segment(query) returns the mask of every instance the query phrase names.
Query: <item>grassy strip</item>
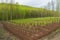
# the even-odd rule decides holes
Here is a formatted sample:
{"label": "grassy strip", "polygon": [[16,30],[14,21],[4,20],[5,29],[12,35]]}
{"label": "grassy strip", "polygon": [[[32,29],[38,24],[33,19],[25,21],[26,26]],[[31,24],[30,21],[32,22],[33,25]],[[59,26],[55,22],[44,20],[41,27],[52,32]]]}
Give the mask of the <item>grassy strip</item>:
{"label": "grassy strip", "polygon": [[24,24],[29,23],[39,23],[43,24],[55,22],[59,22],[60,20],[60,18],[58,17],[45,17],[43,18],[34,18],[22,19],[10,20],[10,21],[15,23],[17,24],[26,23]]}

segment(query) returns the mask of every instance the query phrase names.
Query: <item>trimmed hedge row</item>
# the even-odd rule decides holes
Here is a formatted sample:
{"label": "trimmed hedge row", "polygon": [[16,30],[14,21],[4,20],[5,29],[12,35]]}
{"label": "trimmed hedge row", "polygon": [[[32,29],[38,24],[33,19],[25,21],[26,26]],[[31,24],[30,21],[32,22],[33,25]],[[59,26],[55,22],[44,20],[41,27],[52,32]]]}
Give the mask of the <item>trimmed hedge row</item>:
{"label": "trimmed hedge row", "polygon": [[7,20],[14,19],[27,18],[31,18],[44,17],[51,17],[55,16],[53,17],[58,16],[58,12],[49,10],[44,9],[40,8],[35,8],[27,6],[20,5],[14,4],[15,5],[11,4],[0,4],[0,20],[5,20],[9,19]]}

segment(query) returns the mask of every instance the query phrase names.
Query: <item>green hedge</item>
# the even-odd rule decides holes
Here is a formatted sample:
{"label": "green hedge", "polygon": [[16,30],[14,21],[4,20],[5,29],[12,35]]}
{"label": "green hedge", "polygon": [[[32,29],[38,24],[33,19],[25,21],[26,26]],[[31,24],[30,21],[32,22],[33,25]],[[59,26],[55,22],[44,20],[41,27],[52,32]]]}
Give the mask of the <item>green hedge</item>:
{"label": "green hedge", "polygon": [[15,5],[11,4],[0,4],[0,20],[5,20],[9,19],[10,21],[11,18],[14,19],[27,18],[31,18],[44,17],[49,17],[58,16],[58,12],[54,11],[48,10],[41,8],[35,8],[27,6],[20,5],[14,4]]}

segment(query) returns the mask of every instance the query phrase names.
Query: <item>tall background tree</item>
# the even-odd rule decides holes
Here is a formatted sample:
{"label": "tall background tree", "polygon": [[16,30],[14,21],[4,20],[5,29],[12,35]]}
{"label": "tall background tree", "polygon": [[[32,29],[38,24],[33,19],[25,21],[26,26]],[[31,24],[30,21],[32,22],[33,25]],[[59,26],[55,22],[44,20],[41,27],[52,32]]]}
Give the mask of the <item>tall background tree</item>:
{"label": "tall background tree", "polygon": [[59,11],[60,11],[60,0],[56,0],[56,10]]}
{"label": "tall background tree", "polygon": [[59,14],[59,18],[60,16],[60,0],[56,0],[56,11],[58,11],[59,12],[58,16]]}
{"label": "tall background tree", "polygon": [[52,10],[54,10],[54,0],[51,0]]}
{"label": "tall background tree", "polygon": [[10,8],[11,15],[10,13],[11,16],[10,17],[11,21],[13,18],[12,13],[13,15],[13,5],[15,0],[10,0],[10,5],[11,3]]}
{"label": "tall background tree", "polygon": [[50,11],[51,7],[51,3],[49,1],[47,7]]}

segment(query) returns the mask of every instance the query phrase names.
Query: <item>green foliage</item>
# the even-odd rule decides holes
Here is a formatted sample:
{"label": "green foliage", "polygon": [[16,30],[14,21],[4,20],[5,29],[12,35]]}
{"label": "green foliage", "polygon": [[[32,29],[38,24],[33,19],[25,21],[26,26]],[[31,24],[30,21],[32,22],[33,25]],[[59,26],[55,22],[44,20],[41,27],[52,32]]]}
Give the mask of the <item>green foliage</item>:
{"label": "green foliage", "polygon": [[27,18],[31,18],[44,17],[49,17],[58,16],[58,12],[54,11],[48,10],[41,8],[35,8],[27,6],[20,5],[16,4],[0,4],[0,20],[5,20],[16,19]]}
{"label": "green foliage", "polygon": [[45,18],[41,17],[42,18],[34,18],[22,19],[11,20],[9,21],[17,24],[27,24],[32,23],[33,24],[38,23],[40,26],[40,24],[43,25],[50,23],[56,22],[60,22],[60,18],[58,17],[43,17]]}

